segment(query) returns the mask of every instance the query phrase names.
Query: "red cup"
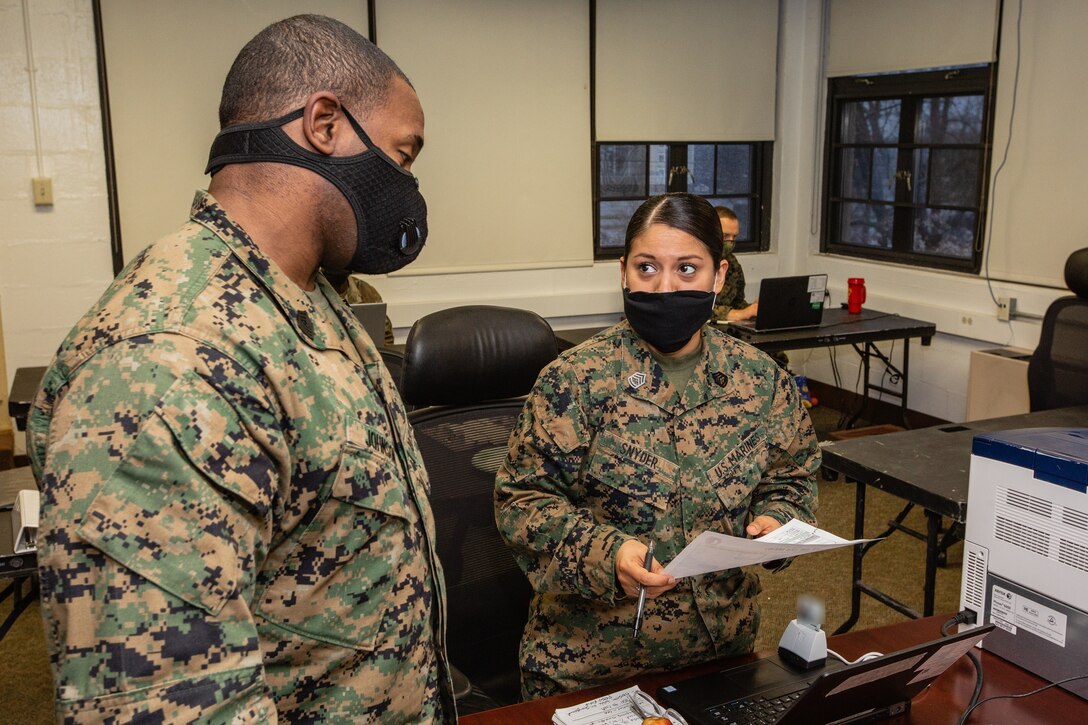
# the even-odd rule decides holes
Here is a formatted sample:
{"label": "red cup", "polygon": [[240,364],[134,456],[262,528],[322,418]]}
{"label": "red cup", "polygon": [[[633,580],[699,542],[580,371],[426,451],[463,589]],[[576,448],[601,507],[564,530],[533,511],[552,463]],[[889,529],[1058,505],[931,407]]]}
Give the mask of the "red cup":
{"label": "red cup", "polygon": [[847,298],[848,312],[851,314],[860,314],[863,304],[866,300],[866,291],[864,278],[848,278],[848,294]]}

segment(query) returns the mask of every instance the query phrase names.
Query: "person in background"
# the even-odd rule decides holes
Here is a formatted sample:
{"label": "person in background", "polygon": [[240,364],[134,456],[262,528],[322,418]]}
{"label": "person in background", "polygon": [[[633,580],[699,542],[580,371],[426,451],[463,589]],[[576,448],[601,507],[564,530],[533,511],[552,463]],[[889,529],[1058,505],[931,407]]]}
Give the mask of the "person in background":
{"label": "person in background", "polygon": [[[733,250],[739,233],[739,220],[736,214],[731,208],[724,206],[714,207],[719,219],[723,237],[725,259],[727,266],[725,283],[716,297],[714,312],[714,320],[738,321],[756,318],[758,311],[758,301],[748,304],[745,295],[745,279],[743,269]],[[789,370],[789,357],[785,352],[779,351],[770,355],[783,369]]]}
{"label": "person in background", "polygon": [[320,273],[321,267],[383,274],[413,262],[426,237],[426,206],[410,169],[423,144],[424,116],[415,91],[397,64],[356,31],[328,17],[301,14],[272,24],[246,43],[227,74],[209,164],[210,190],[197,192],[187,224],[146,248],[127,266],[63,342],[29,413],[28,448],[42,493],[39,562],[42,610],[56,688],[56,719],[68,722],[455,722],[456,715],[444,642],[445,596],[423,463],[401,401],[371,339]]}
{"label": "person in background", "polygon": [[[726,275],[721,229],[716,213],[705,199],[685,192],[652,197],[639,207],[629,223],[620,268],[626,320],[562,354],[540,374],[511,435],[507,459],[496,476],[496,524],[535,590],[520,650],[523,696],[534,698],[617,680],[640,672],[673,669],[692,663],[751,651],[759,623],[758,575],[736,568],[677,581],[661,571],[697,534],[708,530],[739,537],[764,535],[793,518],[815,522],[820,452],[814,430],[791,377],[762,352],[706,324]],[[640,636],[632,636],[640,584],[649,596]],[[644,566],[650,540],[656,546],[649,570]]]}
{"label": "person in background", "polygon": [[742,267],[734,252],[736,240],[739,233],[739,220],[736,214],[730,207],[716,205],[715,210],[719,219],[723,236],[724,250],[724,259],[727,265],[725,281],[720,292],[716,296],[714,311],[714,319],[719,320],[737,321],[754,318],[758,311],[758,301],[750,304],[745,299],[745,279]]}
{"label": "person in background", "polygon": [[[377,289],[364,280],[347,272],[334,272],[323,269],[323,273],[330,284],[347,304],[364,304],[382,302],[382,298]],[[393,345],[395,340],[392,325],[388,315],[386,315],[383,345]]]}

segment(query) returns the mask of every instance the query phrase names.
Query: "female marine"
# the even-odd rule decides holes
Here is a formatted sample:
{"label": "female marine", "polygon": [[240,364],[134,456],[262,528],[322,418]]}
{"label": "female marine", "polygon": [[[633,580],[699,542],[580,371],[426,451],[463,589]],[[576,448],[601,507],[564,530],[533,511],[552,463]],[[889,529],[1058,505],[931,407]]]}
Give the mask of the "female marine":
{"label": "female marine", "polygon": [[[511,437],[508,456],[496,479],[496,523],[535,589],[520,652],[524,696],[534,698],[615,680],[642,671],[667,669],[752,650],[759,621],[759,580],[755,572],[733,569],[677,580],[663,573],[663,566],[705,529],[737,536],[761,536],[793,518],[814,522],[820,456],[814,431],[792,378],[763,353],[707,325],[727,268],[719,216],[704,198],[676,192],[652,198],[637,209],[628,226],[620,267],[626,320],[566,352],[540,374]],[[645,586],[648,598],[641,633],[632,633],[639,586]],[[649,541],[656,542],[652,566],[644,568]]]}

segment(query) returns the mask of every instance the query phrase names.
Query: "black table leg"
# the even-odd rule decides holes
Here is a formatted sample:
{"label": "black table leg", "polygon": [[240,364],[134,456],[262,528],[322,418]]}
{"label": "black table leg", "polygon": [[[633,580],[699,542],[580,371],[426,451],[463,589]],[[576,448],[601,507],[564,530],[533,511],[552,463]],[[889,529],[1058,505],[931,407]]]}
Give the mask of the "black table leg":
{"label": "black table leg", "polygon": [[[1,641],[21,614],[38,596],[39,590],[36,576],[34,577],[19,577],[10,582],[6,588],[0,594],[0,602],[12,596],[12,610],[0,625],[0,639]],[[22,583],[28,578],[32,581],[30,589],[24,596],[22,592]]]}
{"label": "black table leg", "polygon": [[[862,566],[865,546],[854,546],[852,554],[853,558],[851,594],[851,610],[849,618],[838,627],[833,634],[839,634],[849,631],[857,622],[860,615],[861,597]],[[864,538],[865,502],[866,492],[866,485],[860,482],[856,482],[855,520],[854,525],[854,539]]]}
{"label": "black table leg", "polygon": [[927,510],[925,512],[927,519],[926,564],[924,591],[923,616],[929,617],[933,614],[935,598],[936,572],[940,550],[939,540],[942,518],[939,514]]}

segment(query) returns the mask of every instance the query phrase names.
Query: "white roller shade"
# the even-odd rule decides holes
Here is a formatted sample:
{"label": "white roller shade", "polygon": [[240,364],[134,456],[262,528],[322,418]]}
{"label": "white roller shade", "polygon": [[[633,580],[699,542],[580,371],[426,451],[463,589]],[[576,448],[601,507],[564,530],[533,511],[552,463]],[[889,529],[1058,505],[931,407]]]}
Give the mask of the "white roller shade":
{"label": "white roller shade", "polygon": [[775,120],[778,3],[758,0],[598,0],[596,23],[596,105],[597,139],[603,141],[750,141],[773,140]]}
{"label": "white roller shade", "polygon": [[366,4],[357,0],[307,0],[304,8],[292,0],[237,3],[214,0],[108,0],[101,3],[101,10],[123,250],[126,261],[154,240],[185,222],[195,189],[207,187],[209,178],[203,174],[210,146],[218,130],[218,109],[225,77],[237,53],[250,38],[272,22],[303,12],[330,15],[367,36]]}
{"label": "white roller shade", "polygon": [[426,146],[414,168],[429,207],[430,240],[418,260],[399,274],[551,267],[592,263],[592,226],[588,74],[588,6],[584,0],[458,0],[387,0],[376,3],[377,44],[397,61],[417,89],[426,117]]}
{"label": "white roller shade", "polygon": [[993,61],[998,0],[831,0],[830,33],[827,70],[828,77],[984,63]]}

